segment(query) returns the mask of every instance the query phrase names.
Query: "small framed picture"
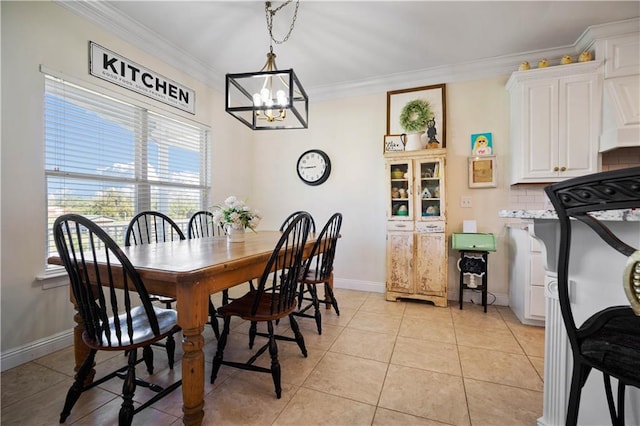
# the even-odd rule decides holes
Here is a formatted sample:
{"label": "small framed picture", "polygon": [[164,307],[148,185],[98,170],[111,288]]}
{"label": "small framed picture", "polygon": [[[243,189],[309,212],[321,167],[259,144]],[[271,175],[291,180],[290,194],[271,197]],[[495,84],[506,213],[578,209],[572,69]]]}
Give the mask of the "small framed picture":
{"label": "small framed picture", "polygon": [[470,188],[480,188],[497,187],[497,173],[496,156],[477,156],[475,157],[469,157],[468,162],[468,168],[469,180],[468,184]]}
{"label": "small framed picture", "polygon": [[383,152],[395,152],[404,151],[405,147],[406,139],[406,134],[396,134],[394,135],[385,135],[384,138]]}
{"label": "small framed picture", "polygon": [[493,146],[492,133],[480,133],[476,134],[471,134],[471,156],[484,156],[493,155]]}

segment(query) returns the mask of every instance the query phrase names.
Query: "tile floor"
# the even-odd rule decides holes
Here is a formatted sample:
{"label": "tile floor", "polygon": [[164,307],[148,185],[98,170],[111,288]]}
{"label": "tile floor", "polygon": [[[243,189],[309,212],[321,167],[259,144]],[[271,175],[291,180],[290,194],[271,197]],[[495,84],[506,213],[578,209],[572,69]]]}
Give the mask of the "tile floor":
{"label": "tile floor", "polygon": [[[205,331],[205,425],[439,425],[534,425],[542,413],[544,329],[522,325],[508,307],[490,306],[485,315],[479,305],[467,304],[460,310],[454,301],[446,309],[419,302],[386,302],[382,294],[336,289],[341,315],[323,309],[323,334],[318,336],[313,319],[299,319],[309,353],[307,358],[302,357],[295,343],[279,342],[283,389],[282,399],[276,399],[270,375],[223,367],[214,386],[208,383],[216,341],[209,327]],[[73,373],[73,351],[71,347],[1,373],[1,425],[56,425]],[[116,424],[120,403],[121,380],[114,379],[83,394],[66,423],[77,425],[99,425]],[[134,425],[181,425],[181,390],[176,391],[134,417]],[[168,369],[163,348],[154,348],[156,373],[149,377],[141,364],[137,371],[139,375],[165,385],[180,376],[180,352],[174,372]],[[225,358],[243,360],[250,352],[247,347],[248,325],[234,320]],[[123,355],[100,353],[97,368],[98,374],[125,363]],[[148,397],[149,390],[137,388],[136,399]],[[278,326],[279,332],[290,332],[287,321]],[[268,366],[269,358],[267,353],[258,362]]]}

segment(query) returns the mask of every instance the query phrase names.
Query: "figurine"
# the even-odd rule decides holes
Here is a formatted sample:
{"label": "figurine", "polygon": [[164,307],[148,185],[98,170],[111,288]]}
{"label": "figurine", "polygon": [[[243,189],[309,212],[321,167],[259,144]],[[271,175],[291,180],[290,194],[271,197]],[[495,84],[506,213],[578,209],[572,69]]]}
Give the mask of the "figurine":
{"label": "figurine", "polygon": [[585,51],[581,53],[578,58],[578,62],[587,62],[592,60],[592,56],[590,52],[589,51]]}
{"label": "figurine", "polygon": [[548,63],[547,59],[541,59],[538,63],[538,68],[544,68],[548,67]]}
{"label": "figurine", "polygon": [[573,58],[571,56],[567,55],[566,55],[562,57],[560,62],[562,63],[560,64],[569,64],[573,62]]}
{"label": "figurine", "polygon": [[530,63],[527,61],[525,61],[520,64],[519,69],[520,71],[529,70],[530,68]]}
{"label": "figurine", "polygon": [[428,138],[428,142],[426,148],[429,149],[438,148],[439,146],[439,142],[436,137],[437,131],[435,125],[435,119],[431,118],[433,119],[428,120],[427,123],[428,128],[427,132]]}

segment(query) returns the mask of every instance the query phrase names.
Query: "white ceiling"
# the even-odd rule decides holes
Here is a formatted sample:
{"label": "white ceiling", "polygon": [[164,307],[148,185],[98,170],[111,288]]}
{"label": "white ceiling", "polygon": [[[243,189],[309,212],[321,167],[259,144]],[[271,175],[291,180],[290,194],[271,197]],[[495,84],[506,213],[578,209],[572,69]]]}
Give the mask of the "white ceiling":
{"label": "white ceiling", "polygon": [[[334,97],[344,90],[367,91],[383,81],[386,88],[405,83],[428,83],[432,79],[455,81],[455,73],[484,69],[490,63],[508,63],[511,68],[526,59],[533,63],[544,57],[555,60],[563,54],[577,54],[577,40],[588,27],[640,16],[640,1],[323,1],[301,0],[294,31],[286,43],[274,46],[279,69],[293,68],[310,96]],[[209,79],[214,87],[222,88],[225,73],[258,71],[264,65],[270,42],[266,24],[264,2],[246,1],[110,1],[106,2],[64,2],[60,3],[116,31],[129,41],[197,77]],[[295,6],[295,1],[279,11],[274,18],[274,37],[283,37],[289,27]],[[275,8],[283,2],[273,2]]]}

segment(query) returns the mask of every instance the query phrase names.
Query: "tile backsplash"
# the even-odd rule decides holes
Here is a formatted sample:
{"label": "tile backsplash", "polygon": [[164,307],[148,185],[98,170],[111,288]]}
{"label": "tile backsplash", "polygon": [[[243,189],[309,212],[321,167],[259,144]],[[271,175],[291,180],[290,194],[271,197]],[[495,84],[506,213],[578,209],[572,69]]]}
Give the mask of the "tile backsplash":
{"label": "tile backsplash", "polygon": [[[510,189],[508,210],[544,210],[552,208],[550,203],[544,192],[544,188],[547,184],[524,184],[520,185],[512,185]],[[610,151],[602,154],[602,171],[606,171],[631,167],[640,166],[640,147],[634,147],[632,148],[622,148]]]}

